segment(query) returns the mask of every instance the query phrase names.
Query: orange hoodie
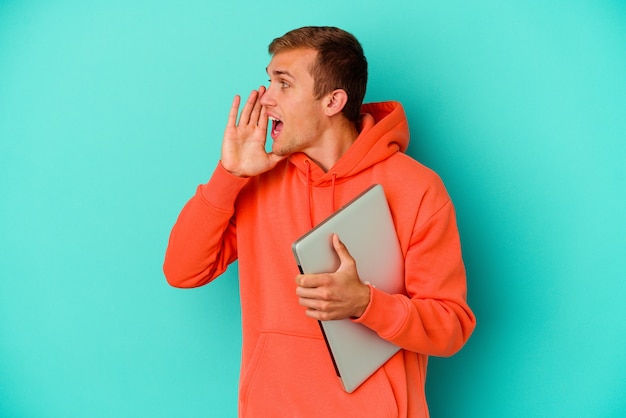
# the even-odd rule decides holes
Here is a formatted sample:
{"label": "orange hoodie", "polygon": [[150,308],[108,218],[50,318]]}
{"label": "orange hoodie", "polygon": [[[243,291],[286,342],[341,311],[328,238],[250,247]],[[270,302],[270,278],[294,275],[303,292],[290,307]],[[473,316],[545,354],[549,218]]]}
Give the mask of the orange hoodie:
{"label": "orange hoodie", "polygon": [[[239,395],[239,417],[428,417],[425,395],[425,381],[428,355],[451,356],[463,346],[475,327],[475,318],[466,302],[466,279],[453,205],[440,179],[435,173],[404,154],[409,140],[408,125],[404,111],[398,102],[364,104],[361,132],[354,144],[329,171],[325,172],[304,154],[297,153],[282,161],[272,170],[256,177],[245,179],[231,175],[219,163],[209,182],[201,186],[183,209],[171,233],[163,270],[169,283],[176,287],[197,287],[208,283],[225,271],[228,265],[238,258],[242,314],[243,340]],[[292,242],[373,183],[382,184],[387,196],[405,259],[405,294],[388,294],[371,287],[371,301],[365,313],[356,321],[374,330],[382,337],[403,348],[352,394],[344,392],[337,377],[317,321],[306,317],[295,293],[298,269],[291,251]]]}

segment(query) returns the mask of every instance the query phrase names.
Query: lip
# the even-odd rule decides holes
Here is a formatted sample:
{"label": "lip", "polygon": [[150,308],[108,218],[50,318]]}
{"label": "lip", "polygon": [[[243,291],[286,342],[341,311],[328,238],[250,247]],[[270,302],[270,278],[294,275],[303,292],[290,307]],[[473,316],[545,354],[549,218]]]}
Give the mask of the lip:
{"label": "lip", "polygon": [[269,113],[268,111],[267,116],[270,119],[280,120],[280,116],[279,118],[276,114],[272,113]]}

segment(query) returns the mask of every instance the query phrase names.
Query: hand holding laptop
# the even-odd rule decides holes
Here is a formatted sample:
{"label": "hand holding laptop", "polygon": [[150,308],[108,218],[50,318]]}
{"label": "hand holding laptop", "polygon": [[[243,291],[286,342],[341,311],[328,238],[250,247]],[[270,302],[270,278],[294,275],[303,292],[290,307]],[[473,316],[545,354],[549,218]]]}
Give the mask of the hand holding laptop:
{"label": "hand holding laptop", "polygon": [[299,303],[307,308],[306,315],[316,320],[334,320],[360,317],[368,306],[370,298],[370,288],[360,280],[356,266],[356,262],[344,244],[339,238],[337,234],[332,234],[332,241],[333,247],[340,261],[339,267],[335,272],[316,274],[301,274],[296,277],[297,288],[296,293],[299,298]]}

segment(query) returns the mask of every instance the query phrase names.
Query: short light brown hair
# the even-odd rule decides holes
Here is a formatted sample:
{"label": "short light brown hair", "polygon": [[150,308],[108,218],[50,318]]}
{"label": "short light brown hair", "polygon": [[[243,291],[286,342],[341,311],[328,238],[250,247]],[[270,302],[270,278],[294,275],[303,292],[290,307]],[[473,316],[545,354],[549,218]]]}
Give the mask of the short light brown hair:
{"label": "short light brown hair", "polygon": [[353,35],[339,28],[326,26],[307,26],[287,32],[286,34],[273,40],[269,46],[269,53],[273,55],[284,51],[302,48],[310,48],[317,51],[317,60],[309,71],[315,82],[314,92],[317,99],[336,89],[343,89],[348,94],[348,100],[343,110],[343,114],[352,122],[359,123],[361,107],[365,94],[368,74],[367,69],[367,62],[361,45]]}

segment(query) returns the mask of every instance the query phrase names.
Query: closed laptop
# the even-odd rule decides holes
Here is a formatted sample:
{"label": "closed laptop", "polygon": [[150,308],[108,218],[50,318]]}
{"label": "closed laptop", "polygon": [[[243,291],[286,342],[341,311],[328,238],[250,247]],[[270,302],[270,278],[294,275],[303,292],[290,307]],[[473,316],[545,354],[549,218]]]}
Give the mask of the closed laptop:
{"label": "closed laptop", "polygon": [[[302,274],[328,273],[336,271],[340,263],[339,259],[332,245],[332,234],[337,234],[355,260],[360,279],[387,293],[404,293],[404,260],[387,200],[382,186],[377,184],[370,187],[292,244],[292,250]],[[319,322],[327,344],[332,361],[345,391],[352,392],[401,348],[381,338],[372,330],[349,319]]]}

